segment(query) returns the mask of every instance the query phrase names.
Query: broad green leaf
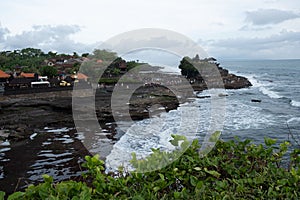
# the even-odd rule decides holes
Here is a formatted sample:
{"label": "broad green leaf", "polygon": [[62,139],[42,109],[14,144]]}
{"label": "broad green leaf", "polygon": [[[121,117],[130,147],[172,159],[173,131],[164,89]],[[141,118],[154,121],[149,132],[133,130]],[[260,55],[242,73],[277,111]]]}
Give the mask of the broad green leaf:
{"label": "broad green leaf", "polygon": [[218,172],[214,170],[209,170],[206,168],[204,168],[204,171],[209,174],[217,178],[219,178],[221,174]]}
{"label": "broad green leaf", "polygon": [[24,192],[16,192],[12,194],[8,197],[8,200],[17,200],[22,199],[23,195],[24,197]]}

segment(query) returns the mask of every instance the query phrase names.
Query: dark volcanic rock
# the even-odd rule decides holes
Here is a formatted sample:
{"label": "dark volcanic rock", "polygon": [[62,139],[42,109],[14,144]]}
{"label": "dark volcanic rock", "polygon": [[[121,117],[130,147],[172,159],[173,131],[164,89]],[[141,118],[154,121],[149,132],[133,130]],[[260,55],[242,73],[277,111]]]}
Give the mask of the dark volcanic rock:
{"label": "dark volcanic rock", "polygon": [[251,102],[256,102],[260,103],[262,101],[258,99],[251,99]]}
{"label": "dark volcanic rock", "polygon": [[223,79],[225,89],[237,89],[246,88],[252,86],[252,85],[248,79],[244,77],[240,76],[237,76],[233,74],[229,74],[229,75],[222,77]]}
{"label": "dark volcanic rock", "polygon": [[[214,88],[236,89],[246,88],[252,86],[251,82],[245,77],[235,75],[228,72],[229,71],[219,66],[218,67],[216,63],[213,63],[199,62],[198,65],[206,70],[203,70],[205,78],[207,79],[203,80],[205,79],[201,76],[201,71],[199,74],[189,78],[189,79],[193,86],[194,90],[198,91],[202,91],[206,89],[208,89],[205,80],[209,80],[212,84],[213,82]],[[223,83],[219,82],[221,77]],[[217,67],[218,71],[214,69],[217,69],[214,67]],[[197,63],[194,64],[197,65]]]}
{"label": "dark volcanic rock", "polygon": [[[8,97],[4,100],[0,101],[0,105],[2,109],[0,113],[0,129],[4,129],[11,130],[8,139],[13,140],[21,140],[27,138],[32,134],[34,129],[42,129],[47,126],[54,127],[75,127],[72,112],[72,98],[71,93],[60,95],[55,94],[54,96],[48,95],[44,93],[42,97],[34,98],[30,95],[24,95],[21,97]],[[130,116],[122,116],[122,117],[135,120],[141,120],[149,117],[149,111],[146,110],[153,105],[158,104],[164,106],[166,110],[176,109],[179,104],[175,96],[176,95],[169,95],[168,89],[161,87],[154,88],[149,88],[146,90],[142,88],[134,93],[130,101],[129,109]],[[111,92],[103,91],[96,91],[95,100],[95,105],[97,117],[99,122],[113,121],[114,119],[111,109]],[[146,97],[146,93],[151,92],[152,95],[156,95],[155,98]],[[140,98],[141,94],[144,94],[144,98]],[[120,105],[121,110],[124,105]]]}
{"label": "dark volcanic rock", "polygon": [[227,70],[221,67],[218,67],[220,73],[223,80],[225,90],[226,89],[237,89],[246,88],[252,86],[251,82],[246,78],[241,76],[238,76],[234,74],[230,74]]}

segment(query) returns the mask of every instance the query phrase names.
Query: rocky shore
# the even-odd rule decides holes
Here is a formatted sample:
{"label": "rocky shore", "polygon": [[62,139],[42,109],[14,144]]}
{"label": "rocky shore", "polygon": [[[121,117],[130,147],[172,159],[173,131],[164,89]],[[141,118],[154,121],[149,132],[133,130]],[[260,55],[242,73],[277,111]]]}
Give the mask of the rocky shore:
{"label": "rocky shore", "polygon": [[[72,91],[64,91],[66,92],[42,93],[34,95],[7,96],[1,97],[0,108],[0,140],[8,139],[11,140],[21,140],[29,137],[34,132],[45,127],[75,127],[72,114]],[[134,93],[130,101],[130,117],[135,120],[140,120],[149,117],[149,113],[148,108],[155,104],[159,104],[165,107],[166,110],[176,109],[179,104],[175,96],[176,95],[170,95],[166,88],[160,87],[154,88],[141,88]],[[99,122],[110,122],[114,120],[110,107],[112,91],[100,90],[96,91],[95,100],[95,105],[97,117]]]}
{"label": "rocky shore", "polygon": [[[75,127],[72,114],[72,90],[63,91],[16,95],[0,96],[0,140],[21,140],[29,137],[34,132],[45,127]],[[156,85],[154,86],[144,86],[137,89],[131,97],[130,101],[129,110],[130,116],[121,116],[125,119],[130,117],[134,120],[139,120],[148,118],[150,114],[158,113],[162,110],[168,111],[177,108],[179,104],[187,101],[189,97],[194,97],[193,93],[189,93],[180,99],[171,91],[165,87]],[[95,104],[96,114],[99,122],[113,122],[114,120],[111,109],[111,98],[113,89],[111,86],[104,89],[97,89],[95,95]],[[237,89],[251,86],[251,83],[245,78],[231,74],[225,69],[219,68],[221,74],[223,79],[225,89]],[[206,83],[195,82],[191,85],[195,91],[201,91],[207,89]],[[180,85],[176,87],[182,91],[188,90],[183,86],[181,88]],[[153,111],[153,105],[160,105],[155,107]]]}

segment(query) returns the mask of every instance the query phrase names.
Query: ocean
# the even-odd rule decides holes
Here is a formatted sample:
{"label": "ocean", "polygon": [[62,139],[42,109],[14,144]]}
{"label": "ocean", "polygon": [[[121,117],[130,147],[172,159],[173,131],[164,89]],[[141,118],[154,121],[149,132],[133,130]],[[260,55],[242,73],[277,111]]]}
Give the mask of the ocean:
{"label": "ocean", "polygon": [[[260,61],[223,61],[222,66],[228,69],[233,73],[247,77],[253,85],[252,88],[230,91],[227,100],[228,104],[227,115],[228,120],[225,124],[224,133],[224,137],[239,136],[243,138],[248,138],[262,143],[264,137],[268,137],[275,138],[281,141],[288,139],[290,133],[299,139],[300,135],[300,60],[262,60]],[[260,99],[261,103],[251,102],[251,99]]]}
{"label": "ocean", "polygon": [[[219,128],[222,133],[220,139],[227,140],[234,139],[237,135],[241,140],[250,139],[256,144],[264,143],[264,138],[267,137],[277,139],[278,143],[289,140],[293,146],[297,146],[300,141],[300,60],[260,60],[258,61],[221,61],[221,66],[226,69],[231,73],[247,77],[253,85],[253,87],[236,90],[214,91],[216,90],[205,91],[198,95],[208,96],[217,92],[226,94],[225,110],[225,119],[222,121],[224,126]],[[159,119],[148,119],[138,122],[136,127],[130,128],[126,132],[115,145],[110,155],[108,155],[106,162],[106,166],[108,170],[115,170],[117,166],[121,164],[130,170],[130,165],[128,161],[131,157],[131,153],[135,152],[140,158],[151,153],[151,148],[158,148],[162,150],[172,150],[168,142],[171,138],[171,134],[178,134],[191,136],[190,139],[197,139],[203,142],[205,135],[209,130],[211,119],[210,110],[212,102],[209,98],[197,98],[191,103],[181,105],[178,109],[161,115]],[[186,124],[182,123],[182,110],[190,109],[199,110],[197,122],[193,116],[187,116]],[[180,131],[194,129],[192,123],[198,123],[197,132],[191,134]],[[261,102],[254,102],[251,100],[258,100]]]}

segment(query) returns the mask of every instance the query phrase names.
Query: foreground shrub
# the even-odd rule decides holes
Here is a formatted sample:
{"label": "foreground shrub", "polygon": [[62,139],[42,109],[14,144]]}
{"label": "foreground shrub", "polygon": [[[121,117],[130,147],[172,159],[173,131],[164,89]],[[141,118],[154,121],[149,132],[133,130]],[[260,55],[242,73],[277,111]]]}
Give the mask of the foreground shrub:
{"label": "foreground shrub", "polygon": [[[199,146],[196,139],[177,160],[171,164],[157,171],[141,173],[126,173],[121,167],[118,173],[110,174],[104,174],[104,162],[98,159],[98,156],[91,157],[87,156],[84,165],[89,171],[83,175],[86,181],[82,182],[67,181],[58,183],[53,183],[52,178],[44,174],[45,182],[36,186],[30,186],[23,192],[17,192],[9,196],[9,199],[275,199],[300,199],[300,149],[294,149],[289,158],[284,160],[284,156],[288,149],[289,144],[287,141],[277,146],[275,140],[265,138],[265,145],[255,145],[249,140],[241,141],[237,140],[225,142],[219,140],[212,151],[206,156],[200,157],[198,152]],[[137,168],[151,165],[155,159],[159,160],[167,154],[172,154],[153,149],[152,155],[143,160],[138,160],[133,156],[132,164]],[[173,144],[178,146],[178,140],[184,140],[181,144],[182,149],[186,147],[186,139],[181,136],[174,136]],[[181,153],[180,149],[173,154]],[[0,200],[3,195],[5,193],[0,193]]]}

